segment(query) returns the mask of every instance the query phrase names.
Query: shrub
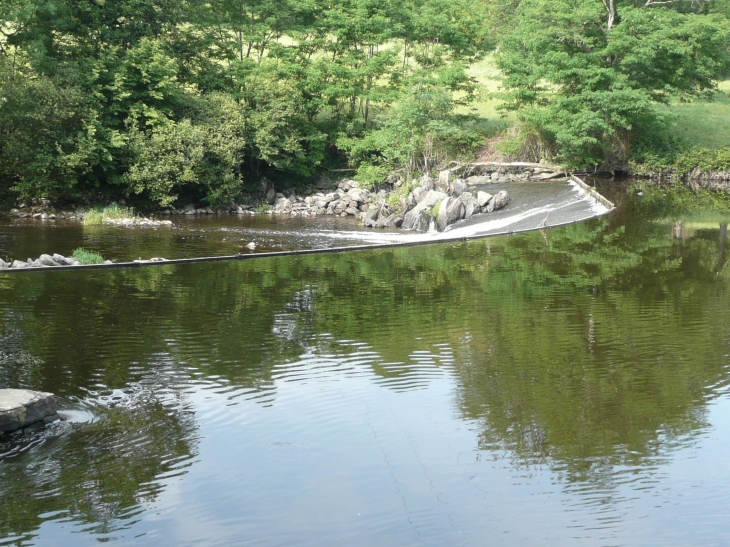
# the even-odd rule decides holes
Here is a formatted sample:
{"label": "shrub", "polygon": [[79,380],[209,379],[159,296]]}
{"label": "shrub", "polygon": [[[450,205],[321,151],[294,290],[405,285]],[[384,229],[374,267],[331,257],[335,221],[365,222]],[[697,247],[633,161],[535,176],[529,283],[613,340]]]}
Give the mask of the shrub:
{"label": "shrub", "polygon": [[99,264],[103,264],[105,261],[101,254],[85,250],[83,247],[79,247],[74,250],[72,254],[73,258],[79,261],[83,265]]}
{"label": "shrub", "polygon": [[104,219],[109,218],[117,219],[134,217],[135,213],[133,208],[122,207],[115,203],[114,203],[102,209],[98,208],[93,208],[84,213],[83,224],[87,226],[94,225],[101,225],[104,223]]}

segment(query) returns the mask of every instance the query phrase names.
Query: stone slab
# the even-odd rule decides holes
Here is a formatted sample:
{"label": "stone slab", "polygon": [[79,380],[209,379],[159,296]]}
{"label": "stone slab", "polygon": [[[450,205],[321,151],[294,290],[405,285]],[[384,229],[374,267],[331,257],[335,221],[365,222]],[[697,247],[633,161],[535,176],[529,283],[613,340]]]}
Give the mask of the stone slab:
{"label": "stone slab", "polygon": [[57,418],[57,409],[55,399],[52,393],[20,389],[0,389],[0,434],[14,431],[40,422],[49,423]]}

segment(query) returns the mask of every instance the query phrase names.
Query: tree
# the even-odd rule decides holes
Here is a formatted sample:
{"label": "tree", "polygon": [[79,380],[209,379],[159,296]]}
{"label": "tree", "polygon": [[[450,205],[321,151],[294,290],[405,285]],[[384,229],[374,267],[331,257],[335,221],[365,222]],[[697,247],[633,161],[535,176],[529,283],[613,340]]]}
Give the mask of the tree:
{"label": "tree", "polygon": [[609,167],[624,162],[633,136],[640,130],[661,124],[662,120],[653,108],[655,102],[667,103],[673,96],[687,99],[710,95],[716,88],[716,82],[730,66],[728,51],[730,24],[722,14],[707,13],[707,2],[604,0],[525,0],[520,4],[516,27],[504,40],[497,58],[505,77],[506,99],[505,109],[516,111],[520,120],[531,130],[537,132],[543,144],[562,160],[572,164],[602,164]]}

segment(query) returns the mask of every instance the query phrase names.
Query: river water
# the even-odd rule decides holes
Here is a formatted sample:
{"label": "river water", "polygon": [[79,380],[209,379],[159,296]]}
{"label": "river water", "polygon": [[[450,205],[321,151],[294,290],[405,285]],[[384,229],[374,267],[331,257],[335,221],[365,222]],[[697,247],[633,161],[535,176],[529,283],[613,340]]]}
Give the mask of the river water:
{"label": "river water", "polygon": [[[619,192],[619,209],[605,216],[545,231],[406,248],[130,269],[33,272],[0,275],[0,387],[24,387],[55,392],[66,420],[46,429],[0,438],[0,544],[49,546],[122,545],[231,546],[592,545],[728,545],[730,515],[730,273],[721,218],[641,216]],[[292,240],[271,227],[207,219],[190,221],[190,230],[127,232],[9,223],[0,227],[3,253],[35,255],[97,244],[106,256],[121,260],[142,253],[178,258],[199,249],[218,255],[269,229],[268,249],[331,244],[338,227],[326,218]]]}

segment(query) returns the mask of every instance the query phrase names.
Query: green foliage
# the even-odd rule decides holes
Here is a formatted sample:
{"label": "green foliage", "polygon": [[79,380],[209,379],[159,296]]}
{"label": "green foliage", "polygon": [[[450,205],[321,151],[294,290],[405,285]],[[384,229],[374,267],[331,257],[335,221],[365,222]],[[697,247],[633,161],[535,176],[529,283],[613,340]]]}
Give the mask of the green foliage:
{"label": "green foliage", "polygon": [[457,104],[453,92],[456,87],[463,89],[462,84],[468,81],[461,67],[437,78],[418,78],[404,87],[394,103],[375,120],[375,127],[365,132],[363,138],[341,137],[337,144],[348,150],[351,160],[364,166],[363,173],[379,173],[397,166],[405,166],[407,179],[414,170],[426,172],[444,163],[460,149],[471,149],[483,142],[483,135],[467,122],[467,117],[453,113]]}
{"label": "green foliage", "polygon": [[83,223],[85,226],[94,225],[103,225],[105,218],[117,219],[134,217],[136,212],[131,208],[123,207],[115,203],[113,203],[108,206],[101,208],[96,207],[88,210],[84,213],[83,219]]}
{"label": "green foliage", "polygon": [[730,146],[715,148],[695,145],[683,139],[679,139],[665,132],[658,131],[649,135],[645,134],[641,135],[632,151],[631,169],[638,174],[653,174],[662,173],[680,179],[694,172],[701,172],[726,171],[730,170]]}
{"label": "green foliage", "polygon": [[387,167],[383,165],[374,165],[367,163],[361,163],[354,178],[360,183],[360,187],[364,189],[372,189],[373,187],[386,181],[387,177],[391,170]]}
{"label": "green foliage", "polygon": [[[437,117],[449,110],[447,94],[457,93],[462,103],[472,98],[472,83],[464,75],[462,66],[480,57],[491,46],[485,24],[487,9],[465,1],[421,0],[397,1],[349,0],[332,5],[320,0],[304,3],[291,0],[188,2],[166,0],[108,0],[92,3],[69,0],[7,0],[0,9],[0,183],[22,197],[73,197],[100,191],[108,196],[126,195],[145,203],[169,204],[182,198],[222,205],[233,200],[269,170],[291,177],[313,177],[328,161],[362,163],[357,144],[375,130],[387,133],[375,136],[374,154],[380,157],[395,138],[398,152],[365,164],[381,166],[414,161],[417,148],[439,148],[428,143],[453,133],[454,121]],[[406,137],[396,139],[390,127],[420,103],[416,110],[436,108],[420,135],[411,122]],[[440,89],[433,99],[426,98],[419,82],[430,79],[427,87]],[[442,152],[426,153],[425,164],[437,160]],[[384,114],[376,129],[374,119]]]}
{"label": "green foliage", "polygon": [[24,197],[72,196],[77,193],[79,181],[92,173],[92,169],[104,159],[105,152],[95,137],[102,130],[92,103],[78,87],[61,85],[43,76],[32,78],[20,76],[4,81],[1,67],[3,60],[0,55],[0,179],[11,186],[13,191]]}
{"label": "green foliage", "polygon": [[72,252],[72,257],[77,260],[83,265],[103,264],[105,261],[101,254],[89,251],[88,251],[82,247],[79,247]]}
{"label": "green foliage", "polygon": [[635,5],[628,1],[605,4],[598,0],[524,0],[520,5],[515,29],[505,39],[496,60],[505,75],[505,109],[515,111],[522,122],[537,133],[548,149],[554,144],[557,158],[571,165],[601,164],[610,166],[624,162],[637,129],[661,126],[666,122],[653,106],[657,102],[666,102],[672,97],[693,97],[706,96],[715,89],[717,79],[724,75],[730,65],[728,50],[730,31],[727,18],[718,14],[696,13],[663,5]]}

